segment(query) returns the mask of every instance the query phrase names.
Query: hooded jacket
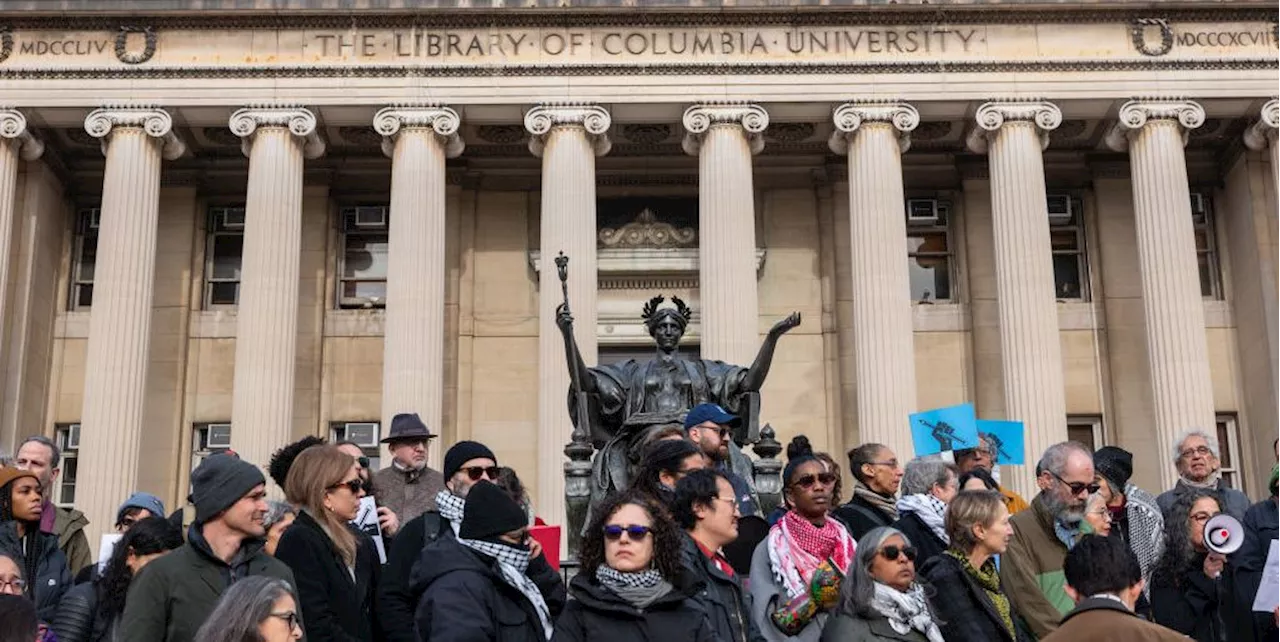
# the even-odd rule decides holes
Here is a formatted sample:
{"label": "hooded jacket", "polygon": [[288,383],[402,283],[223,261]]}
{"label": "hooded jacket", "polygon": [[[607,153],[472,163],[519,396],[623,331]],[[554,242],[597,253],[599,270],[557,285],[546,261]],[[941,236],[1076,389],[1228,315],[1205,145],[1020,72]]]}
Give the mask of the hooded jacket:
{"label": "hooded jacket", "polygon": [[46,501],[43,506],[44,512],[41,520],[41,528],[43,532],[56,535],[59,547],[66,555],[68,566],[73,576],[92,564],[92,554],[84,530],[89,524],[87,517],[78,510],[53,506],[51,502]]}
{"label": "hooded jacket", "polygon": [[1008,549],[1001,559],[1000,576],[1002,586],[1014,609],[1037,637],[1043,637],[1053,631],[1061,620],[1075,605],[1063,587],[1065,579],[1063,566],[1068,549],[1057,537],[1053,526],[1054,518],[1046,508],[1042,491],[1033,500],[1029,509],[1012,517],[1010,523],[1014,530]]}
{"label": "hooded jacket", "polygon": [[[51,622],[55,617],[59,603],[64,593],[72,587],[73,577],[67,565],[66,557],[58,545],[56,537],[33,528],[27,536],[37,538],[35,553],[37,559],[35,577],[26,577],[31,597],[35,604],[38,617],[45,622]],[[0,552],[12,558],[26,574],[27,561],[22,540],[18,535],[17,521],[0,522]]]}
{"label": "hooded jacket", "polygon": [[285,564],[267,554],[263,549],[264,539],[245,539],[232,563],[228,564],[216,556],[205,539],[199,526],[193,525],[188,532],[187,543],[170,553],[147,564],[132,583],[120,624],[119,639],[128,641],[191,642],[199,628],[213,611],[223,592],[235,581],[247,576],[267,576],[285,580],[292,587],[296,586],[293,574]]}
{"label": "hooded jacket", "polygon": [[556,625],[553,642],[722,642],[713,631],[707,614],[694,598],[701,588],[701,583],[686,574],[680,578],[671,591],[644,609],[639,609],[597,581],[594,576],[579,574],[572,580],[570,590],[572,598]]}

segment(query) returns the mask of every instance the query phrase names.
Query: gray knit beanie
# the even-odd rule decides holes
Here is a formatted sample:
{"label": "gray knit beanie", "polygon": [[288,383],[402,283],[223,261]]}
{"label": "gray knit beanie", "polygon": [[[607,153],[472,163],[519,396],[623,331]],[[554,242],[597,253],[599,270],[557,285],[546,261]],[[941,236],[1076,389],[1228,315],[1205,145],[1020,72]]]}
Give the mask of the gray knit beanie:
{"label": "gray knit beanie", "polygon": [[257,467],[230,454],[219,453],[207,456],[191,474],[192,493],[190,499],[196,510],[195,525],[201,525],[207,522],[233,505],[258,485],[265,484],[265,477]]}

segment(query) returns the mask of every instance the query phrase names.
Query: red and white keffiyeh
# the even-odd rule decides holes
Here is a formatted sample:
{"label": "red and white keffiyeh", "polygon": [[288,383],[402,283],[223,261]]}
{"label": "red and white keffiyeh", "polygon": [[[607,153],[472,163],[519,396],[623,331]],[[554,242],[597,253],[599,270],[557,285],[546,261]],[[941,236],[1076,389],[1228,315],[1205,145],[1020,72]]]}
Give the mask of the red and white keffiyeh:
{"label": "red and white keffiyeh", "polygon": [[854,556],[856,543],[845,528],[836,519],[827,519],[822,527],[817,527],[793,511],[789,512],[771,528],[767,541],[771,566],[775,579],[786,589],[788,596],[793,598],[808,592],[808,586],[814,573],[823,562],[830,558],[841,573],[846,573]]}

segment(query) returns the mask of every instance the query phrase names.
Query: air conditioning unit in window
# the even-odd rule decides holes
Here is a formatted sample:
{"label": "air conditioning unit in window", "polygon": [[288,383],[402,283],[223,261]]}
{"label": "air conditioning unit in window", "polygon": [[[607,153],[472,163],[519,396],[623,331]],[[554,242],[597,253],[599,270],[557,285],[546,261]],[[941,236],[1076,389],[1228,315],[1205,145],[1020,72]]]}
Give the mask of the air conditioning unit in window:
{"label": "air conditioning unit in window", "polygon": [[231,424],[208,424],[206,428],[206,447],[209,449],[229,449],[231,446]]}
{"label": "air conditioning unit in window", "polygon": [[377,448],[379,437],[379,423],[373,422],[353,422],[345,424],[344,429],[345,440],[358,444],[363,448]]}
{"label": "air conditioning unit in window", "polygon": [[81,430],[81,424],[70,424],[67,429],[67,433],[64,450],[78,450]]}
{"label": "air conditioning unit in window", "polygon": [[1206,199],[1202,193],[1192,192],[1190,196],[1191,211],[1194,222],[1198,224],[1203,224],[1207,219],[1207,208]]}
{"label": "air conditioning unit in window", "polygon": [[231,230],[243,230],[245,225],[245,208],[224,208],[221,212],[221,224],[224,229]]}
{"label": "air conditioning unit in window", "polygon": [[354,225],[361,228],[368,227],[383,227],[387,225],[388,213],[388,208],[384,207],[356,207],[354,214]]}
{"label": "air conditioning unit in window", "polygon": [[1073,201],[1069,195],[1059,194],[1047,194],[1048,216],[1050,225],[1065,225],[1070,224],[1074,216],[1073,205]]}
{"label": "air conditioning unit in window", "polygon": [[937,199],[907,199],[906,204],[906,210],[907,223],[910,225],[934,225],[938,223],[939,219],[939,203]]}

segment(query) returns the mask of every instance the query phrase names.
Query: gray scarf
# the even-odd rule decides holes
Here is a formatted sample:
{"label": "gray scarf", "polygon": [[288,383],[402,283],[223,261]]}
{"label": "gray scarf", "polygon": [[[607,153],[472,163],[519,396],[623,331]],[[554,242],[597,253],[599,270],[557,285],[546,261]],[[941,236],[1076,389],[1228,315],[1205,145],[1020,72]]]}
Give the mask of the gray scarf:
{"label": "gray scarf", "polygon": [[895,521],[899,518],[898,509],[896,506],[895,498],[891,495],[887,496],[882,495],[872,490],[863,483],[855,478],[853,481],[853,490],[854,496],[863,499],[889,517],[891,521]]}
{"label": "gray scarf", "polygon": [[621,572],[604,565],[597,567],[595,575],[597,580],[620,597],[637,608],[644,609],[673,590],[673,586],[663,578],[657,570],[649,569],[644,571],[629,573]]}

